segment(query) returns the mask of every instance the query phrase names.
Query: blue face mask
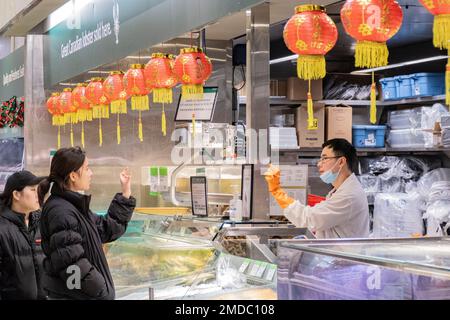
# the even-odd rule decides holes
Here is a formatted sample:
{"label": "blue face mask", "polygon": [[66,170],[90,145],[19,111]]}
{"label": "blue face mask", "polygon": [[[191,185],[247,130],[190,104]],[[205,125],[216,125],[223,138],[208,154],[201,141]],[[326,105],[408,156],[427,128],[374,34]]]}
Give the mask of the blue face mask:
{"label": "blue face mask", "polygon": [[320,174],[320,178],[324,183],[329,184],[333,184],[336,180],[339,175],[340,171],[340,169],[338,172],[334,173],[333,174],[332,169],[336,166],[337,162],[336,163],[330,170],[328,170],[321,175]]}

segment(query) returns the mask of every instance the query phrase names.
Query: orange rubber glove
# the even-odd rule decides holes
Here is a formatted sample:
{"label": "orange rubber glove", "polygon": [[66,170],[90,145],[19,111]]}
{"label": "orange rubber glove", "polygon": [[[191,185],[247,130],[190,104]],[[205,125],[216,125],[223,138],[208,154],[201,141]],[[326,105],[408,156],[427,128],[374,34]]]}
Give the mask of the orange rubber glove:
{"label": "orange rubber glove", "polygon": [[264,173],[265,179],[268,184],[268,189],[280,206],[280,207],[284,209],[286,208],[295,201],[293,198],[289,197],[285,191],[281,188],[280,183],[280,169],[275,167],[271,165],[268,170],[268,171]]}

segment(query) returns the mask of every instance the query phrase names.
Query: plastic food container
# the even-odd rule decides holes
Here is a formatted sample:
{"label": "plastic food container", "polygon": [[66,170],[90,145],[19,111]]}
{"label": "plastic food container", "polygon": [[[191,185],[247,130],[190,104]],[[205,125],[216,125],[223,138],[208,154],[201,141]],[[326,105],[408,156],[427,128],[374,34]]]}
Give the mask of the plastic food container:
{"label": "plastic food container", "polygon": [[381,126],[373,125],[355,125],[351,128],[353,128],[353,143],[355,147],[360,148],[364,148],[368,147],[375,148],[380,148],[384,147],[385,143],[385,138],[386,126],[382,125]]}

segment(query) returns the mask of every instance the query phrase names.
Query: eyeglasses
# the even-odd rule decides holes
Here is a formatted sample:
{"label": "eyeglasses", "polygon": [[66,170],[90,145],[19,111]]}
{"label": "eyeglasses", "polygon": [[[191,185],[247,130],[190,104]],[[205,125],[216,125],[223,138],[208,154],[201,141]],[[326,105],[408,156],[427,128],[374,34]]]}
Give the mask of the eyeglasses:
{"label": "eyeglasses", "polygon": [[321,157],[319,161],[318,159],[318,163],[317,161],[318,164],[326,161],[330,159],[334,159],[342,157],[340,156],[336,156],[332,157]]}

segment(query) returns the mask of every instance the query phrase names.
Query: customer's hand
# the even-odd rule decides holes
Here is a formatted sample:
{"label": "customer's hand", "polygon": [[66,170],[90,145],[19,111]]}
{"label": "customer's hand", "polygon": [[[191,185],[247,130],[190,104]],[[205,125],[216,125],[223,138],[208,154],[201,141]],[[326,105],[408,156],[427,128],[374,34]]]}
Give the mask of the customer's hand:
{"label": "customer's hand", "polygon": [[122,191],[122,195],[126,198],[130,198],[131,194],[131,175],[127,166],[120,174],[120,180]]}

